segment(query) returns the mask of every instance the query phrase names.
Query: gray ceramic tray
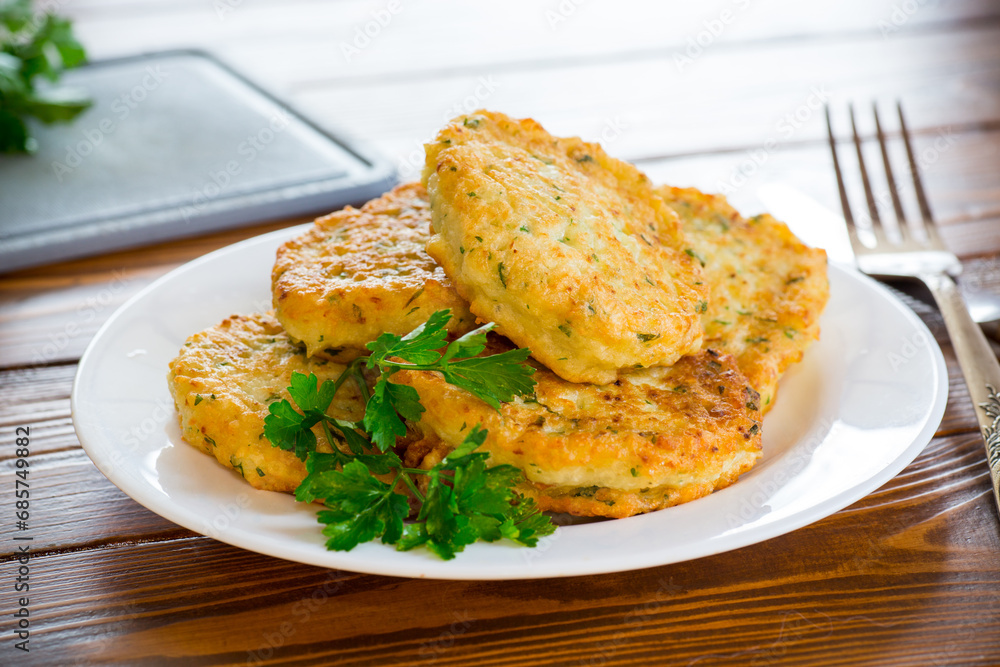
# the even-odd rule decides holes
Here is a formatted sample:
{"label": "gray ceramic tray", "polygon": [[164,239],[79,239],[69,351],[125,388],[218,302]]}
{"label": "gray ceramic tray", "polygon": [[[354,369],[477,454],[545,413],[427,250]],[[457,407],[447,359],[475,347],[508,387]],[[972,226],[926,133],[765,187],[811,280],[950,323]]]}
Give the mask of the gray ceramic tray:
{"label": "gray ceramic tray", "polygon": [[33,156],[0,156],[0,272],[245,225],[271,218],[326,212],[375,197],[392,186],[395,176],[392,166],[366,147],[320,128],[203,52],[177,51],[99,62],[66,72],[61,83],[86,89],[95,104],[71,124],[32,127],[41,145]]}

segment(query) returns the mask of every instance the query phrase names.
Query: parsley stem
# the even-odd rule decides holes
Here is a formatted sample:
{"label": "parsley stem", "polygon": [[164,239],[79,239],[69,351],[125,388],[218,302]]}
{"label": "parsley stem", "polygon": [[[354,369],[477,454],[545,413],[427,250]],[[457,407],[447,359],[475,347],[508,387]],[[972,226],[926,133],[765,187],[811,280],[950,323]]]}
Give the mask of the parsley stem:
{"label": "parsley stem", "polygon": [[437,362],[430,364],[416,364],[401,362],[382,362],[379,364],[385,374],[390,375],[399,370],[428,371],[443,371],[449,362]]}
{"label": "parsley stem", "polygon": [[425,474],[423,475],[429,474],[429,470],[420,469],[412,468],[407,468],[403,467],[398,469],[403,472],[417,474]]}
{"label": "parsley stem", "polygon": [[[418,489],[413,481],[407,473],[405,468],[401,468],[396,480],[402,479],[404,482],[420,503],[424,503],[425,499]],[[426,472],[425,470],[420,472]],[[395,485],[395,480],[393,484]]]}
{"label": "parsley stem", "polygon": [[343,465],[346,461],[346,455],[339,449],[339,444],[343,438],[335,438],[326,420],[325,419],[320,422],[332,451],[338,458],[337,460]]}
{"label": "parsley stem", "polygon": [[334,383],[334,388],[333,395],[335,395],[346,380],[350,377],[354,378],[363,397],[366,403],[369,398],[369,391],[363,375],[360,370],[360,366],[366,362],[367,357],[359,357],[351,361]]}

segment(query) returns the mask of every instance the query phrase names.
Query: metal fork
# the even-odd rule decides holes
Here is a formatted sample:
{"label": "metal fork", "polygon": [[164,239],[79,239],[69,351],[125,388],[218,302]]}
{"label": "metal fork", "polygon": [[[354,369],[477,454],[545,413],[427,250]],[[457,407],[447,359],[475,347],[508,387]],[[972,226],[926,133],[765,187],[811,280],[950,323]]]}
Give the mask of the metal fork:
{"label": "metal fork", "polygon": [[[859,135],[852,105],[850,114],[853,136],[871,222],[867,229],[859,229],[852,214],[840,165],[828,106],[826,112],[829,144],[833,158],[843,210],[859,269],[867,274],[878,277],[906,277],[920,279],[931,292],[941,312],[972,399],[979,409],[976,413],[985,443],[995,503],[1000,512],[1000,393],[1000,364],[980,328],[973,320],[953,277],[961,272],[961,262],[943,244],[931,216],[901,106],[897,103],[900,125],[921,217],[919,224],[908,224],[901,203],[876,105],[873,105],[877,136],[898,228],[899,239],[891,239],[881,221],[862,152],[862,141]],[[863,243],[862,236],[866,236],[870,244]]]}

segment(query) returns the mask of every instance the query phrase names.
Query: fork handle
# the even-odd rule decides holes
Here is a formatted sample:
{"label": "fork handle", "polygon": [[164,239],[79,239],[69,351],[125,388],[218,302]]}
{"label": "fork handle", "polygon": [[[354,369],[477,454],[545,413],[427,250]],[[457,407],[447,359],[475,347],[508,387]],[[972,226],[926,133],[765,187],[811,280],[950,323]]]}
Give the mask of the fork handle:
{"label": "fork handle", "polygon": [[980,328],[973,320],[955,282],[947,274],[928,274],[920,276],[932,293],[941,312],[967,385],[984,438],[995,503],[1000,512],[1000,393],[1000,363]]}

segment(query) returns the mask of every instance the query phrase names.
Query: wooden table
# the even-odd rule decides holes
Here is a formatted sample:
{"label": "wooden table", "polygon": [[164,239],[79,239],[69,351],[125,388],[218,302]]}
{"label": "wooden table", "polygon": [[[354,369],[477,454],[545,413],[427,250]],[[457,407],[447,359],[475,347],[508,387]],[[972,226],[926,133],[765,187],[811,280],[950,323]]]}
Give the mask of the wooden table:
{"label": "wooden table", "polygon": [[[947,358],[951,392],[946,415],[929,446],[898,476],[863,500],[808,527],[733,552],[646,570],[540,581],[441,582],[328,571],[246,552],[181,528],[139,506],[102,476],[81,449],[70,419],[69,394],[78,360],[94,332],[124,300],[167,271],[210,250],[302,219],[281,222],[0,276],[0,488],[5,498],[0,664],[83,664],[391,664],[1000,665],[1000,527],[972,407],[939,316],[932,308],[910,301],[934,332]],[[755,193],[763,183],[785,182],[836,208],[835,185],[818,102],[830,103],[844,138],[847,101],[903,101],[925,161],[924,179],[947,242],[972,264],[973,288],[1000,283],[1000,6],[988,0],[727,1],[702,3],[592,2],[423,3],[220,0],[78,0],[64,5],[93,59],[187,45],[208,49],[315,118],[368,139],[396,161],[404,178],[414,176],[421,141],[457,110],[482,106],[538,118],[553,132],[604,141],[610,153],[635,162],[657,181],[717,190],[729,183],[732,202],[747,213],[761,209]],[[30,654],[14,649],[17,570],[13,552],[14,440],[17,427],[31,428]],[[392,16],[367,43],[350,44],[374,14]]]}

